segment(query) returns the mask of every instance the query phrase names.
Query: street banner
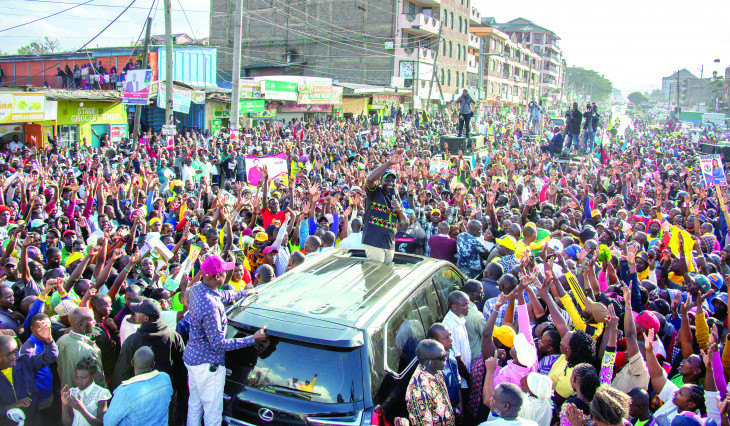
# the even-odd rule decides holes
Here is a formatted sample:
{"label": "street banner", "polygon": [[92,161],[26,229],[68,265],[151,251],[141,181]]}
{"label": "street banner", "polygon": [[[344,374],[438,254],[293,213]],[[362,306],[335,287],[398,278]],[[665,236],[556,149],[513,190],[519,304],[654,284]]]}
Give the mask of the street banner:
{"label": "street banner", "polygon": [[449,167],[448,162],[447,160],[439,159],[431,159],[429,166],[429,173],[434,174],[439,174],[443,171],[448,169]]}
{"label": "street banner", "polygon": [[265,80],[262,85],[262,92],[266,100],[274,100],[297,101],[298,97],[298,84],[294,82],[270,80]]}
{"label": "street banner", "polygon": [[239,105],[239,113],[241,114],[252,113],[265,112],[265,100],[261,99],[262,100],[240,100]]}
{"label": "street banner", "polygon": [[270,181],[271,182],[278,177],[285,177],[287,174],[286,153],[284,152],[274,155],[260,157],[258,156],[246,156],[245,163],[246,172],[249,184],[256,186],[263,177],[263,167],[266,166]]}
{"label": "street banner", "polygon": [[160,132],[164,135],[175,135],[176,133],[176,126],[174,125],[162,125],[162,132]]}
{"label": "street banner", "polygon": [[18,93],[6,92],[0,94],[0,123],[11,123],[33,121],[41,121],[45,119],[45,93],[22,92]]}
{"label": "street banner", "polygon": [[123,99],[123,104],[130,105],[147,105],[149,100],[150,90],[150,86],[152,83],[153,70],[149,69],[143,70],[127,70],[126,77],[124,84]]}
{"label": "street banner", "polygon": [[700,168],[705,182],[708,187],[715,186],[726,186],[728,185],[726,176],[724,170],[722,161],[719,154],[714,154],[712,155],[704,155],[700,156]]}
{"label": "street banner", "polygon": [[382,126],[382,134],[383,138],[387,139],[391,139],[395,137],[395,124],[393,123],[384,123]]}
{"label": "street banner", "polygon": [[240,99],[262,99],[262,95],[260,87],[261,82],[259,81],[245,80],[241,79],[239,85]]}
{"label": "street banner", "polygon": [[[173,87],[173,111],[188,114],[190,109],[192,91],[188,89]],[[158,82],[157,103],[157,107],[164,109],[166,101],[166,88],[164,82]]]}

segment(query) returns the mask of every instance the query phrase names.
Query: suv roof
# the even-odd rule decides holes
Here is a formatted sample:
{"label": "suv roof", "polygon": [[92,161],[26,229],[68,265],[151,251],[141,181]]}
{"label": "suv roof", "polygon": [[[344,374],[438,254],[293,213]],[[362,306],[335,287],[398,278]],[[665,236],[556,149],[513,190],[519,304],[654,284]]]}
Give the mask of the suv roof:
{"label": "suv roof", "polygon": [[[229,312],[229,319],[236,323],[252,326],[267,326],[276,334],[290,332],[313,342],[341,346],[362,346],[362,334],[354,331],[374,324],[375,318],[391,304],[398,306],[402,300],[408,297],[423,280],[447,262],[417,256],[396,253],[392,264],[377,263],[367,260],[363,250],[334,250],[328,253],[319,255],[298,268],[280,277],[263,287],[258,296],[246,299]],[[322,336],[323,331],[329,334]]]}

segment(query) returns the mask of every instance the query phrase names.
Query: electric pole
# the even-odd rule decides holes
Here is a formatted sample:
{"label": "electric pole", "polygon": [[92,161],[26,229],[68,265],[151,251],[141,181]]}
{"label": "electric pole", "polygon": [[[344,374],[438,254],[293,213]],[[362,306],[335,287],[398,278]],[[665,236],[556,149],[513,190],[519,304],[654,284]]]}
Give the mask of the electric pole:
{"label": "electric pole", "polygon": [[233,40],[234,44],[233,49],[232,72],[231,79],[232,84],[231,103],[230,120],[229,128],[237,130],[239,127],[240,81],[241,57],[241,42],[242,20],[242,0],[236,0],[235,7],[236,8],[233,17]]}
{"label": "electric pole", "polygon": [[172,24],[171,13],[171,0],[164,0],[165,14],[165,33],[166,55],[166,91],[165,124],[169,125],[173,125],[173,70],[173,47],[171,29]]}
{"label": "electric pole", "polygon": [[483,89],[484,67],[484,52],[485,36],[480,36],[479,57],[479,61],[478,80],[477,85],[478,89],[477,98],[477,104],[479,105],[479,109],[481,112],[481,94]]}
{"label": "electric pole", "polygon": [[440,81],[437,77],[438,66],[438,62],[439,54],[442,48],[441,44],[442,30],[445,24],[444,22],[441,22],[441,27],[440,25],[437,41],[437,46],[436,53],[434,59],[434,64],[432,68],[432,75],[431,80],[429,86],[428,101],[430,105],[430,99],[432,92],[433,85],[434,79],[438,86],[440,94],[440,100],[443,100],[443,93],[440,85]]}
{"label": "electric pole", "polygon": [[704,65],[701,65],[701,70],[699,90],[700,93],[698,94],[697,107],[698,105],[697,111],[699,114],[700,110],[700,105],[701,99],[703,92],[703,79]]}
{"label": "electric pole", "polygon": [[[151,26],[152,18],[148,17],[147,19],[144,45],[142,61],[142,69],[146,71],[148,64],[148,51],[149,43],[151,32]],[[139,138],[141,115],[141,105],[136,105],[135,108],[134,120],[133,137],[133,141],[136,148],[136,144]]]}

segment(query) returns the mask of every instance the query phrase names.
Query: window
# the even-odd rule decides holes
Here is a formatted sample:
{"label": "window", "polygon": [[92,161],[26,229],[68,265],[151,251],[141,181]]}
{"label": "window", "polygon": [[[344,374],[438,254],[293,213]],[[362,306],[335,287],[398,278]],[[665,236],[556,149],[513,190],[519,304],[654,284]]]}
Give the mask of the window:
{"label": "window", "polygon": [[451,72],[449,69],[447,72],[447,84],[445,85],[450,86],[451,86]]}
{"label": "window", "polygon": [[413,3],[409,1],[403,3],[403,12],[404,13],[410,16],[414,16],[416,13],[416,5]]}
{"label": "window", "polygon": [[446,48],[446,41],[444,40],[442,40],[442,56],[446,56],[447,51]]}
{"label": "window", "polygon": [[62,125],[58,126],[59,134],[59,148],[64,147],[75,147],[79,141],[78,136],[78,125]]}
{"label": "window", "polygon": [[388,321],[386,325],[386,338],[384,342],[387,355],[387,367],[395,373],[399,373],[405,371],[410,364],[415,358],[415,351],[418,344],[421,340],[425,338],[425,330],[421,321],[419,313],[419,307],[412,298],[402,306]]}
{"label": "window", "polygon": [[450,17],[449,22],[450,20],[450,25],[449,25],[451,29],[454,29],[454,17],[453,12],[450,12]]}
{"label": "window", "polygon": [[453,268],[445,267],[431,277],[434,283],[439,301],[440,301],[444,317],[448,312],[449,308],[447,299],[449,294],[456,290],[460,290],[462,286],[463,282],[461,277]]}
{"label": "window", "polygon": [[460,16],[458,19],[458,29],[460,33],[463,32],[462,18]]}
{"label": "window", "polygon": [[445,78],[444,80],[445,74],[443,69],[441,69],[440,72],[440,84],[443,85],[445,84]]}
{"label": "window", "polygon": [[456,82],[455,86],[458,87],[459,87],[459,74],[457,71],[456,75],[456,79],[455,84]]}
{"label": "window", "polygon": [[462,71],[462,87],[465,87],[466,83],[466,80],[465,75]]}
{"label": "window", "polygon": [[457,59],[460,60],[461,60],[461,47],[458,43],[457,45]]}
{"label": "window", "polygon": [[449,57],[452,57],[453,59],[453,45],[451,41],[449,41]]}
{"label": "window", "polygon": [[445,9],[444,11],[444,15],[442,25],[446,26],[448,23],[448,13]]}
{"label": "window", "polygon": [[416,305],[420,307],[419,310],[420,315],[426,334],[433,324],[441,321],[444,317],[438,296],[437,295],[435,287],[432,283],[427,283],[429,284],[420,289],[414,298]]}

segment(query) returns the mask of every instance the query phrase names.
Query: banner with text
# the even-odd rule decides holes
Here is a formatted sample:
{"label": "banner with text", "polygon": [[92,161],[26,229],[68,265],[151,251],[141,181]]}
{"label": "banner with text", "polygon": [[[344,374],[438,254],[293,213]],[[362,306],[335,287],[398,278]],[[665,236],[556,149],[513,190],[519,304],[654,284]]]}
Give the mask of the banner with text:
{"label": "banner with text", "polygon": [[728,185],[726,176],[721,158],[719,154],[714,154],[712,155],[704,155],[700,156],[700,166],[704,180],[707,186],[726,186]]}
{"label": "banner with text", "polygon": [[[192,91],[188,89],[173,87],[173,111],[188,114],[190,109]],[[164,82],[158,82],[157,102],[157,106],[164,109],[166,100],[166,86]]]}
{"label": "banner with text", "polygon": [[150,68],[143,70],[128,70],[126,74],[126,79],[124,83],[123,100],[123,104],[132,105],[147,105],[149,100],[153,72]]}
{"label": "banner with text", "polygon": [[263,177],[263,167],[266,166],[268,172],[269,178],[271,182],[278,177],[283,177],[287,175],[286,153],[283,152],[275,155],[259,157],[260,156],[246,156],[245,165],[248,183],[252,185],[256,186]]}
{"label": "banner with text", "polygon": [[21,92],[23,93],[0,93],[0,123],[11,123],[33,121],[41,121],[45,119],[45,93],[39,93]]}
{"label": "banner with text", "polygon": [[298,97],[298,84],[294,82],[270,80],[265,80],[262,85],[262,92],[266,100],[274,100],[297,101]]}

